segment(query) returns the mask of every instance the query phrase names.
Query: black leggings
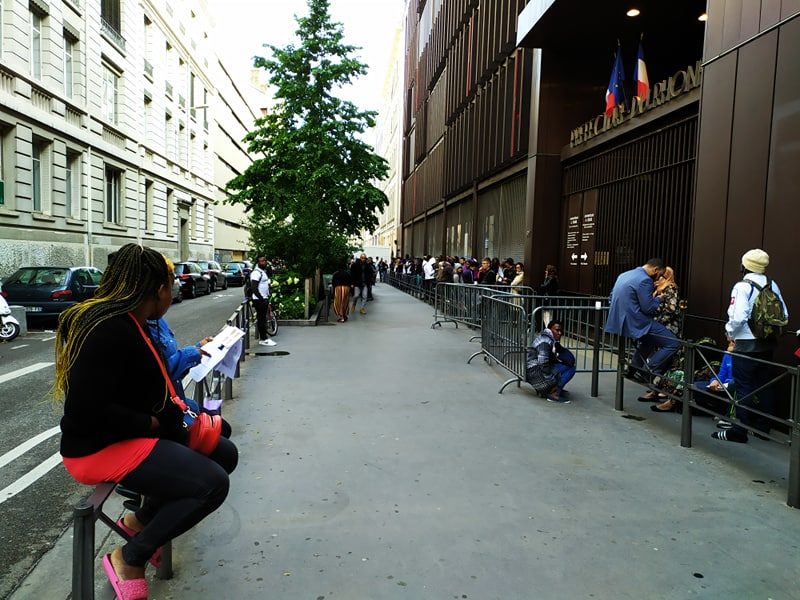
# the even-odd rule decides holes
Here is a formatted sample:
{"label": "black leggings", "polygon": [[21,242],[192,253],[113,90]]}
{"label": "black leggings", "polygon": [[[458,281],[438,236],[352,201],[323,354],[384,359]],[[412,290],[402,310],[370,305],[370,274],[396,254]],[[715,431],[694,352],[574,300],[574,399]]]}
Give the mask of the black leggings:
{"label": "black leggings", "polygon": [[122,547],[124,561],[130,566],[143,566],[159,547],[187,531],[220,506],[227,496],[229,488],[228,473],[232,472],[238,462],[238,452],[235,445],[228,439],[221,438],[217,449],[207,457],[181,444],[168,440],[159,440],[152,451],[138,467],[121,480],[121,484],[145,496],[143,506],[135,513],[138,520],[145,525],[144,529]]}

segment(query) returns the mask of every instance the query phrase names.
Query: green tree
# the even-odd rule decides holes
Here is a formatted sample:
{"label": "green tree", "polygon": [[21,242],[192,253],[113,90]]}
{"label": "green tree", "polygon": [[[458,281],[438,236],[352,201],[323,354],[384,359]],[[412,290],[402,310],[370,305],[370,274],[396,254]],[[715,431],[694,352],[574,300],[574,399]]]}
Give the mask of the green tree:
{"label": "green tree", "polygon": [[290,44],[283,48],[265,45],[272,53],[272,58],[255,57],[254,66],[267,70],[277,103],[246,137],[250,153],[257,157],[244,173],[228,182],[229,202],[243,204],[250,213],[252,245],[270,255],[283,258],[305,275],[343,259],[348,250],[347,241],[364,230],[373,231],[378,223],[375,211],[389,204],[386,195],[372,183],[387,177],[388,165],[360,136],[375,123],[375,112],[359,110],[352,102],[338,98],[335,93],[367,71],[367,67],[352,56],[357,48],[343,43],[343,25],[330,21],[329,0],[308,0],[308,16],[296,17],[298,45]]}

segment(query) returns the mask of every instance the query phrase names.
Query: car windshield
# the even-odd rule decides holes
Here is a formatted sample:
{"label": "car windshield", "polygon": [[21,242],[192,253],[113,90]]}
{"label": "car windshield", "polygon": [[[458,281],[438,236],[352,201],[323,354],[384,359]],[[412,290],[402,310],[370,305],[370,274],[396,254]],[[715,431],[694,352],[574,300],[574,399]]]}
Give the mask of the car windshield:
{"label": "car windshield", "polygon": [[203,269],[208,269],[209,267],[209,263],[206,261],[197,261],[197,264]]}
{"label": "car windshield", "polygon": [[240,270],[240,266],[236,264],[229,264],[224,267],[226,272],[237,272]]}
{"label": "car windshield", "polygon": [[19,270],[10,277],[5,285],[17,284],[15,285],[41,286],[58,287],[65,285],[69,274],[69,270],[64,268],[25,268]]}

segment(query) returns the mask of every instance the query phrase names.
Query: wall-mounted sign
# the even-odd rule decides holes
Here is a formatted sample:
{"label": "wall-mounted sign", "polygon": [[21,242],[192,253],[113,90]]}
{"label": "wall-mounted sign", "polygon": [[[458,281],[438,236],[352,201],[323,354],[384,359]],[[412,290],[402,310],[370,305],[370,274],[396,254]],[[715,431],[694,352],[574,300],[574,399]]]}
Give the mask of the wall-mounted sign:
{"label": "wall-mounted sign", "polygon": [[690,91],[701,86],[703,69],[700,60],[695,65],[679,71],[667,79],[657,83],[651,88],[646,98],[634,98],[629,109],[625,104],[615,106],[611,118],[601,114],[594,118],[573,129],[570,134],[570,147],[576,147],[612,129],[657,107],[661,106]]}

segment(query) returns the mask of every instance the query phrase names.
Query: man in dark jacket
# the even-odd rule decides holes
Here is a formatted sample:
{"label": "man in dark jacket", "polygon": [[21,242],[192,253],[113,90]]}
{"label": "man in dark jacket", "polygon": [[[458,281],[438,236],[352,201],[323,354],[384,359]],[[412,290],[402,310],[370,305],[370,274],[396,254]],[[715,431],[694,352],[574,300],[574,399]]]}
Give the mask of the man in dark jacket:
{"label": "man in dark jacket", "polygon": [[360,312],[364,316],[366,313],[366,304],[368,300],[369,289],[373,283],[374,277],[374,271],[371,265],[367,261],[367,256],[363,252],[358,260],[353,262],[350,271],[352,281],[354,302],[353,307],[353,312],[360,301],[361,305]]}

